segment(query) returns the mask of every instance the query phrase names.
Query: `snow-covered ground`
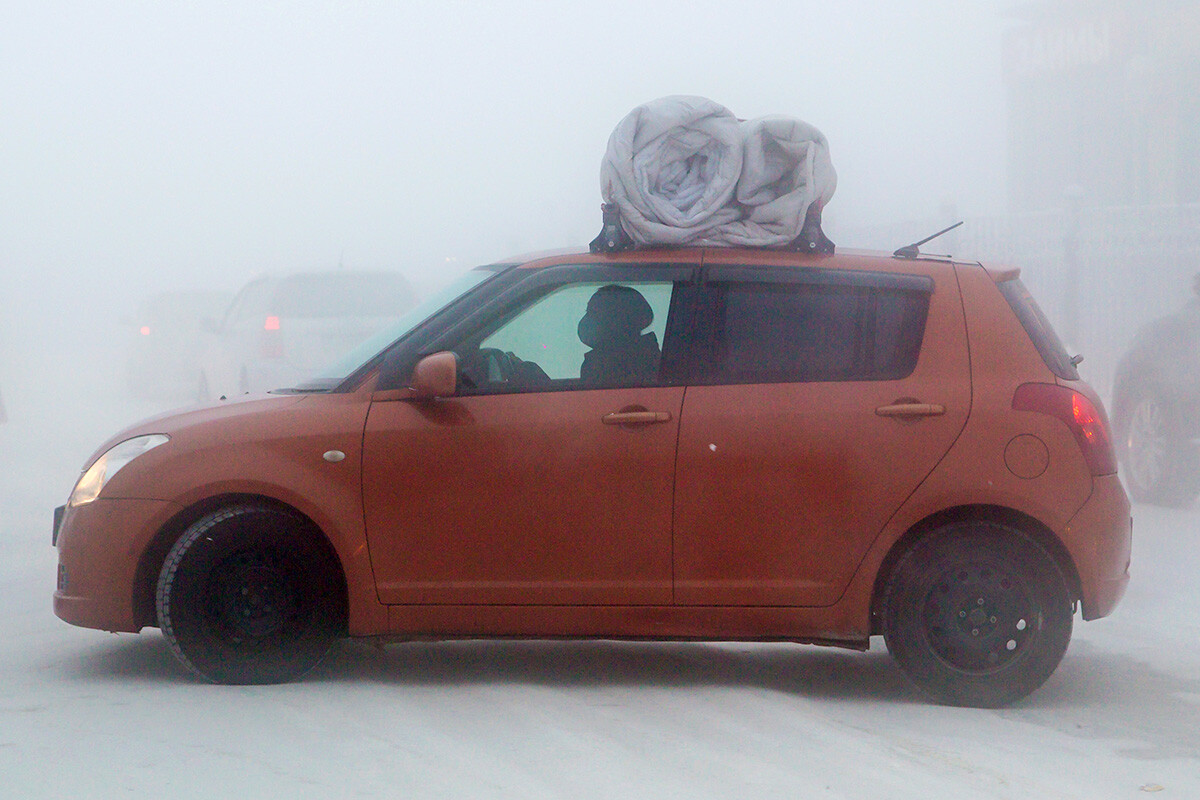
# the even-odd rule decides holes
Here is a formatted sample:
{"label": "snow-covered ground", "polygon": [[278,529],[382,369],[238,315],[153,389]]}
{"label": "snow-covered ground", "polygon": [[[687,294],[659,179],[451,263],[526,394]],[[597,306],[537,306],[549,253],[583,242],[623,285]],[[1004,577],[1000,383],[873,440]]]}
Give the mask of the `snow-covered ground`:
{"label": "snow-covered ground", "polygon": [[314,674],[300,684],[233,688],[199,683],[178,667],[157,631],[118,636],[69,626],[53,617],[50,604],[57,560],[50,545],[51,509],[64,501],[84,457],[118,426],[160,409],[126,399],[110,375],[121,372],[98,358],[29,383],[2,386],[9,419],[0,436],[0,797],[340,798],[349,797],[539,798],[863,797],[1073,798],[1200,797],[1200,513],[1136,507],[1133,583],[1113,618],[1076,625],[1075,638],[1061,667],[1043,688],[1015,707],[995,712],[930,706],[906,681],[878,641],[865,655],[806,646],[554,642],[345,644]]}

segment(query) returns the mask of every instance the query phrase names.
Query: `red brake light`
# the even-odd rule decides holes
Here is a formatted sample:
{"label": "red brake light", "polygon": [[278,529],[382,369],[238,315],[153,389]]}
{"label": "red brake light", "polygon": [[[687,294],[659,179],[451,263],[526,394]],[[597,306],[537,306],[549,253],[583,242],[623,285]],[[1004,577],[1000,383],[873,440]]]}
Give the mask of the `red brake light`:
{"label": "red brake light", "polygon": [[283,343],[281,339],[280,319],[277,315],[266,316],[261,336],[261,349],[263,358],[283,358]]}
{"label": "red brake light", "polygon": [[139,330],[140,335],[146,336],[150,335],[151,331],[150,326],[141,326]]}
{"label": "red brake light", "polygon": [[1071,389],[1054,384],[1029,383],[1019,386],[1014,394],[1012,405],[1015,410],[1038,412],[1058,418],[1071,430],[1093,475],[1105,475],[1117,472],[1117,462],[1107,419],[1103,412],[1084,395]]}

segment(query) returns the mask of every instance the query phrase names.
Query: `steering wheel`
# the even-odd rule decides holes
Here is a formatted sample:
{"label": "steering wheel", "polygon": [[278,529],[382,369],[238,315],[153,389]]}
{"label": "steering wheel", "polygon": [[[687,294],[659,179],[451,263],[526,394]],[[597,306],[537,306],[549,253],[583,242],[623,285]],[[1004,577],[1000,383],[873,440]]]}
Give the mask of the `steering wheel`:
{"label": "steering wheel", "polygon": [[502,351],[496,348],[480,348],[479,353],[481,365],[485,371],[486,383],[492,384],[499,383],[511,383],[518,375],[517,363],[519,359],[510,352]]}
{"label": "steering wheel", "polygon": [[460,374],[461,379],[470,387],[498,386],[511,387],[532,387],[549,382],[549,377],[536,363],[522,360],[512,353],[495,348],[482,347],[469,357]]}

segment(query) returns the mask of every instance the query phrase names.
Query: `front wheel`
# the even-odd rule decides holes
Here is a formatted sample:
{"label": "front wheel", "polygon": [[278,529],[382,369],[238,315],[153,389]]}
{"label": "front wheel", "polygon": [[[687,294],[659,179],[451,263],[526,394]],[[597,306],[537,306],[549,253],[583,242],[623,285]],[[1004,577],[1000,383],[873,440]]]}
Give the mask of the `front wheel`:
{"label": "front wheel", "polygon": [[156,596],[159,624],[176,657],[193,672],[213,682],[239,684],[277,683],[300,677],[318,664],[345,626],[345,596],[340,570],[330,549],[295,515],[269,507],[247,504],[212,512],[189,527],[169,552],[160,573]]}
{"label": "front wheel", "polygon": [[977,521],[946,526],[917,541],[898,562],[886,586],[883,611],[884,635],[888,650],[912,680],[935,700],[952,705],[988,707],[1005,706],[1033,692],[1053,673],[1066,651],[1072,631],[1073,605],[1068,585],[1058,564],[1041,545],[1014,528],[999,523]]}

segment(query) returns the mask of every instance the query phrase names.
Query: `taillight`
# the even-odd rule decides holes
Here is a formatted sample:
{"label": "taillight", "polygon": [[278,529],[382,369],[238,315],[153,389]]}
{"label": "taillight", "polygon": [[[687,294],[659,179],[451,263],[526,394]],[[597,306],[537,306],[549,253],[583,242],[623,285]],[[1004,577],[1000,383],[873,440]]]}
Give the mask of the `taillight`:
{"label": "taillight", "polygon": [[281,358],[283,354],[283,344],[281,339],[280,320],[278,316],[271,315],[266,317],[261,335],[261,350],[264,358]]}
{"label": "taillight", "polygon": [[1038,412],[1058,418],[1071,430],[1093,475],[1114,474],[1117,470],[1116,458],[1108,422],[1104,413],[1083,394],[1060,385],[1040,383],[1027,383],[1018,387],[1013,396],[1013,410]]}
{"label": "taillight", "polygon": [[140,327],[139,332],[140,335],[146,336],[150,335],[151,331],[150,327],[145,325]]}

